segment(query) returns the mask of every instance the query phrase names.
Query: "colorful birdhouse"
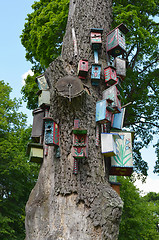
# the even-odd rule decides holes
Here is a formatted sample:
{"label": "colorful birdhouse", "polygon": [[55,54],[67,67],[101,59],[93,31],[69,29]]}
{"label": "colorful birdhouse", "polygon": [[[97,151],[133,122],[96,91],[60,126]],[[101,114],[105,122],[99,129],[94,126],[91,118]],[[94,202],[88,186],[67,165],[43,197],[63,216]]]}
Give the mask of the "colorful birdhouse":
{"label": "colorful birdhouse", "polygon": [[115,143],[116,138],[120,138],[118,134],[114,133],[116,134],[112,133],[101,133],[101,152],[104,156],[109,157],[114,156],[117,154],[117,150],[116,141]]}
{"label": "colorful birdhouse", "polygon": [[132,142],[133,132],[120,131],[122,132],[114,132],[120,135],[120,139],[116,139],[117,151],[117,152],[116,156],[111,157],[111,164],[110,175],[123,176],[129,176],[132,174],[133,170],[133,166],[132,147]]}
{"label": "colorful birdhouse", "polygon": [[50,91],[48,90],[39,90],[37,94],[38,96],[38,104],[39,108],[40,106],[45,104],[46,105],[50,105]]}
{"label": "colorful birdhouse", "polygon": [[91,36],[90,43],[93,50],[96,50],[101,48],[102,43],[101,34],[102,36],[103,29],[99,28],[92,28],[91,31]]}
{"label": "colorful birdhouse", "polygon": [[78,66],[78,72],[77,73],[79,78],[81,79],[85,79],[88,73],[88,60],[80,60]]}
{"label": "colorful birdhouse", "polygon": [[29,161],[32,162],[38,163],[42,163],[43,159],[43,146],[42,144],[34,143],[29,143],[27,147],[27,155],[29,155]]}
{"label": "colorful birdhouse", "polygon": [[57,124],[52,120],[54,119],[50,117],[46,117],[44,118],[43,118],[45,125],[45,144],[48,145],[52,145],[50,146],[54,145],[59,146],[59,128],[58,124]]}
{"label": "colorful birdhouse", "polygon": [[91,77],[91,82],[93,86],[98,86],[100,81],[101,69],[101,65],[99,64],[92,64]]}
{"label": "colorful birdhouse", "polygon": [[119,91],[120,93],[123,89],[121,85],[121,79],[118,75],[117,77],[117,83],[115,85]]}
{"label": "colorful birdhouse", "polygon": [[96,122],[103,123],[111,122],[112,118],[112,113],[113,115],[112,111],[109,111],[112,109],[109,109],[108,102],[107,103],[106,99],[99,101],[96,103]]}
{"label": "colorful birdhouse", "polygon": [[107,52],[114,57],[121,55],[122,53],[126,52],[125,35],[128,31],[128,30],[124,24],[121,24],[118,26],[110,32],[108,33],[107,38],[106,49],[107,47]]}
{"label": "colorful birdhouse", "polygon": [[122,129],[123,125],[125,112],[125,108],[122,108],[121,111],[121,113],[117,113],[113,115],[112,120],[112,125],[111,123],[112,128]]}
{"label": "colorful birdhouse", "polygon": [[74,158],[87,158],[88,156],[88,143],[87,130],[83,129],[73,129],[73,143],[72,154]]}
{"label": "colorful birdhouse", "polygon": [[38,108],[34,110],[33,113],[33,123],[31,136],[33,140],[33,141],[38,143],[42,142],[43,134],[43,122],[44,114],[45,114],[43,109],[39,108]]}
{"label": "colorful birdhouse", "polygon": [[120,189],[121,183],[117,182],[117,176],[115,176],[109,175],[109,182],[111,185],[111,186],[119,195],[120,197]]}
{"label": "colorful birdhouse", "polygon": [[103,90],[102,96],[103,94],[103,99],[106,99],[108,103],[110,103],[112,108],[114,109],[114,113],[118,113],[121,112],[121,102],[118,97],[119,92],[118,91],[117,87],[114,85],[110,87],[104,91]]}
{"label": "colorful birdhouse", "polygon": [[123,59],[116,57],[114,61],[114,66],[116,67],[116,71],[117,75],[118,76],[123,80],[126,76],[126,61]]}
{"label": "colorful birdhouse", "polygon": [[116,70],[113,66],[109,66],[105,68],[104,69],[104,74],[106,85],[112,86],[113,85],[116,83],[117,83],[117,79]]}
{"label": "colorful birdhouse", "polygon": [[41,75],[36,78],[36,82],[38,83],[38,86],[40,90],[48,90],[49,88],[48,82],[44,74]]}

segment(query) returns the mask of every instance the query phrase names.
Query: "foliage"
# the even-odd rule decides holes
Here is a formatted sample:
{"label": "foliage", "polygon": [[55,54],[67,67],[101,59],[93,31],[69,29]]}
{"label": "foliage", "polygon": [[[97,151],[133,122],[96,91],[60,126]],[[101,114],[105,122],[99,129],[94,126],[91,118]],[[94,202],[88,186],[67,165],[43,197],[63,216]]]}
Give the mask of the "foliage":
{"label": "foliage", "polygon": [[134,185],[132,181],[127,177],[121,177],[118,179],[122,185],[121,186],[121,197],[124,203],[124,205],[121,222],[120,225],[119,236],[118,240],[147,240],[151,239],[154,240],[159,239],[159,233],[157,228],[157,224],[159,221],[159,217],[156,213],[156,209],[157,211],[159,204],[158,206],[154,205],[154,198],[152,198],[148,193],[148,195],[144,197],[140,196],[140,192],[139,191]]}
{"label": "foliage", "polygon": [[31,128],[26,128],[26,116],[22,113],[18,112],[20,105],[20,101],[15,99],[11,101],[10,96],[11,89],[4,81],[0,81],[0,227],[0,239],[4,240],[13,239],[19,240],[24,239],[25,235],[24,230],[24,219],[25,214],[24,210],[27,199],[30,191],[33,187],[37,178],[37,167],[34,165],[30,165],[26,156],[26,146],[29,140],[31,132]]}

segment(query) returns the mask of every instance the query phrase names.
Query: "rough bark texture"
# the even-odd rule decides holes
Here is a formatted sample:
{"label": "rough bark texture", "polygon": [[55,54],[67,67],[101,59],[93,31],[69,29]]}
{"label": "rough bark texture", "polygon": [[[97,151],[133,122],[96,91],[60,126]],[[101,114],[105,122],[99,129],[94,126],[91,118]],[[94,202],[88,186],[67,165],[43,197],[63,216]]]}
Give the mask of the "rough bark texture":
{"label": "rough bark texture", "polygon": [[[119,196],[110,186],[108,182],[108,176],[103,157],[100,148],[95,146],[95,132],[96,126],[95,117],[96,101],[100,100],[102,91],[105,89],[103,74],[101,77],[101,84],[97,87],[91,87],[90,70],[87,79],[83,80],[84,86],[84,93],[80,96],[72,99],[71,102],[66,98],[60,96],[55,88],[56,82],[62,77],[68,75],[72,75],[76,76],[77,70],[77,64],[80,59],[88,59],[90,68],[94,61],[94,57],[90,45],[90,28],[104,28],[102,49],[99,55],[99,61],[102,65],[102,69],[107,65],[105,45],[106,35],[109,31],[111,20],[111,0],[75,0],[77,1],[70,0],[70,9],[67,27],[63,45],[62,55],[50,64],[49,68],[45,72],[51,84],[51,97],[50,116],[54,118],[59,125],[60,131],[60,144],[61,158],[56,158],[55,152],[56,148],[52,146],[49,147],[49,152],[48,156],[44,158],[40,171],[38,180],[30,195],[29,199],[26,206],[26,240],[99,240],[108,239],[117,240],[119,225],[122,208],[122,202]],[[74,160],[71,153],[72,143],[72,131],[74,119],[80,119],[80,127],[88,130],[88,139],[89,143],[88,150],[88,159],[79,159],[78,172],[77,176],[73,174],[73,164]],[[72,28],[74,28],[77,41],[77,56],[74,55],[74,49],[72,37]]]}

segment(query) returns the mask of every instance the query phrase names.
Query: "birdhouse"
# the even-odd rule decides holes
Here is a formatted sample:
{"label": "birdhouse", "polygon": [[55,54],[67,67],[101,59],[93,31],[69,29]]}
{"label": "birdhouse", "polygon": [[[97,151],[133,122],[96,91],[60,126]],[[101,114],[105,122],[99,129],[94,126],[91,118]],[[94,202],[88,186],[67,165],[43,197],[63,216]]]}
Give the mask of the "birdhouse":
{"label": "birdhouse", "polygon": [[118,56],[124,53],[125,52],[126,52],[125,35],[128,31],[128,30],[124,24],[122,23],[110,32],[108,33],[107,38],[106,49],[107,47],[107,52],[114,57]]}
{"label": "birdhouse", "polygon": [[[105,100],[98,101],[96,104],[96,122],[103,123],[111,122],[112,118],[112,113],[113,115],[112,111],[114,110],[112,109],[113,108],[109,109],[108,102],[104,99]],[[111,111],[109,110],[113,110]]]}
{"label": "birdhouse", "polygon": [[116,134],[112,133],[101,133],[101,152],[104,156],[108,157],[115,156],[117,153],[117,149],[115,139],[120,137],[119,136],[119,135],[115,133]]}
{"label": "birdhouse", "polygon": [[117,77],[117,81],[115,85],[119,91],[120,93],[123,89],[121,85],[121,79],[118,75]]}
{"label": "birdhouse", "polygon": [[121,113],[117,113],[113,115],[112,120],[112,125],[111,123],[112,128],[122,129],[123,125],[125,112],[125,108],[121,108]]}
{"label": "birdhouse", "polygon": [[116,57],[114,61],[114,66],[116,67],[116,71],[117,75],[118,76],[123,80],[126,76],[126,61],[123,59]]}
{"label": "birdhouse", "polygon": [[42,163],[43,159],[43,146],[42,144],[34,143],[29,143],[27,147],[27,155],[29,155],[29,161],[32,162],[38,163]]}
{"label": "birdhouse", "polygon": [[58,124],[57,124],[52,120],[54,119],[50,117],[46,117],[44,118],[43,118],[45,125],[45,144],[48,145],[52,145],[50,146],[54,145],[59,146],[59,128]]}
{"label": "birdhouse", "polygon": [[78,72],[77,73],[79,78],[81,79],[85,79],[88,73],[88,60],[80,60],[78,66]]}
{"label": "birdhouse", "polygon": [[73,139],[72,156],[75,158],[87,158],[88,156],[88,143],[87,130],[85,129],[73,129]]}
{"label": "birdhouse", "polygon": [[123,131],[119,132],[115,132],[120,135],[120,138],[116,139],[117,151],[117,152],[116,156],[111,157],[111,164],[110,175],[125,176],[129,176],[132,174],[133,170],[133,166],[132,147],[132,142],[133,132],[130,132]]}
{"label": "birdhouse", "polygon": [[91,77],[91,82],[93,86],[98,86],[99,84],[101,72],[101,65],[99,64],[92,64]]}
{"label": "birdhouse", "polygon": [[42,141],[43,135],[43,122],[44,114],[44,110],[40,108],[38,108],[34,110],[33,113],[33,123],[31,136],[34,142],[40,143]]}
{"label": "birdhouse", "polygon": [[38,106],[40,107],[42,105],[50,105],[50,91],[48,90],[39,90],[37,94],[38,96]]}
{"label": "birdhouse", "polygon": [[116,86],[114,85],[110,87],[104,91],[103,90],[102,96],[103,94],[103,99],[106,99],[109,104],[110,102],[110,106],[114,109],[114,113],[117,113],[121,112],[121,102],[118,97],[119,92],[118,91]]}
{"label": "birdhouse", "polygon": [[40,90],[48,90],[49,88],[48,82],[44,74],[41,75],[36,78],[36,82],[38,83],[38,86]]}
{"label": "birdhouse", "polygon": [[101,37],[103,30],[104,29],[98,28],[92,28],[91,30],[91,34],[90,43],[93,50],[95,50],[100,49],[102,45],[102,41]]}
{"label": "birdhouse", "polygon": [[117,176],[115,176],[109,175],[109,182],[111,186],[119,195],[120,197],[120,189],[121,183],[117,182]]}
{"label": "birdhouse", "polygon": [[104,69],[104,75],[106,84],[110,86],[115,85],[113,84],[117,83],[117,79],[116,70],[113,66],[109,66],[105,68]]}

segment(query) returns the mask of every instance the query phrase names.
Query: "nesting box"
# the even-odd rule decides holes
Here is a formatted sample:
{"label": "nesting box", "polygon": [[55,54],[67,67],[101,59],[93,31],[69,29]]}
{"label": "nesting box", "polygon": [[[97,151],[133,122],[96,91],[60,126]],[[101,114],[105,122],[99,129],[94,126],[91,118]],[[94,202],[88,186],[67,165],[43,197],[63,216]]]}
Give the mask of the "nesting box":
{"label": "nesting box", "polygon": [[48,90],[39,90],[37,94],[38,96],[38,104],[39,108],[40,106],[45,104],[46,105],[50,105],[50,91]]}
{"label": "nesting box", "polygon": [[59,146],[59,128],[58,124],[57,124],[52,120],[54,119],[50,117],[47,117],[43,118],[43,119],[45,123],[45,144],[48,145],[52,146],[53,145]]}
{"label": "nesting box", "polygon": [[116,57],[114,61],[114,66],[116,67],[116,71],[117,75],[118,76],[123,80],[126,76],[126,60]]}
{"label": "nesting box", "polygon": [[40,143],[43,136],[43,122],[44,114],[44,110],[40,108],[38,108],[34,110],[33,113],[33,123],[31,136],[34,141],[35,142]]}
{"label": "nesting box", "polygon": [[113,84],[117,83],[117,78],[116,71],[115,67],[111,66],[107,66],[109,67],[104,68],[104,75],[106,84],[108,84],[110,86],[115,85]]}
{"label": "nesting box", "polygon": [[88,60],[80,60],[78,66],[78,72],[77,73],[79,78],[81,79],[85,79],[88,73]]}
{"label": "nesting box", "polygon": [[118,113],[121,112],[121,102],[118,97],[119,92],[118,91],[117,87],[114,85],[110,87],[104,91],[103,91],[102,95],[104,100],[105,99],[108,100],[106,101],[110,103],[112,108],[114,109],[114,113]]}
{"label": "nesting box", "polygon": [[126,52],[125,35],[128,31],[128,30],[124,24],[121,24],[118,26],[110,32],[108,33],[107,38],[106,49],[107,47],[107,52],[114,57],[118,56],[124,53],[125,52]]}
{"label": "nesting box", "polygon": [[99,64],[92,64],[91,75],[91,82],[93,86],[98,86],[100,81],[101,69],[101,65]]}
{"label": "nesting box", "polygon": [[48,82],[44,74],[41,75],[36,78],[36,82],[38,83],[38,86],[40,90],[48,90],[49,88]]}
{"label": "nesting box", "polygon": [[99,28],[92,28],[91,30],[91,34],[90,43],[93,50],[96,50],[101,48],[102,42],[101,36],[103,31],[103,29]]}
{"label": "nesting box", "polygon": [[124,89],[122,87],[121,84],[121,79],[118,75],[117,77],[117,81],[115,85],[120,92]]}
{"label": "nesting box", "polygon": [[105,100],[98,101],[96,104],[96,122],[103,123],[111,122],[112,118],[112,114],[113,114],[108,107],[108,102],[104,99]]}
{"label": "nesting box", "polygon": [[87,130],[83,129],[73,129],[73,139],[72,156],[75,158],[87,158],[88,156],[88,143]]}
{"label": "nesting box", "polygon": [[122,108],[121,111],[121,113],[117,113],[113,115],[112,120],[112,125],[111,123],[112,128],[122,129],[124,120],[125,112],[125,108]]}
{"label": "nesting box", "polygon": [[132,174],[133,170],[133,166],[132,147],[132,142],[133,132],[130,132],[123,131],[119,132],[115,132],[117,133],[121,136],[120,137],[119,139],[116,139],[117,151],[117,152],[116,156],[111,157],[111,164],[110,175],[125,176],[129,176]]}
{"label": "nesting box", "polygon": [[42,163],[43,159],[43,146],[42,144],[34,143],[29,143],[27,147],[27,153],[29,156],[29,161],[32,162],[38,163]]}
{"label": "nesting box", "polygon": [[117,149],[115,139],[120,137],[119,136],[119,135],[115,133],[116,134],[112,133],[101,133],[101,152],[104,156],[108,157],[115,156],[117,153]]}
{"label": "nesting box", "polygon": [[119,195],[120,197],[120,189],[121,183],[117,182],[117,176],[115,176],[109,175],[109,182],[111,185],[111,186]]}

